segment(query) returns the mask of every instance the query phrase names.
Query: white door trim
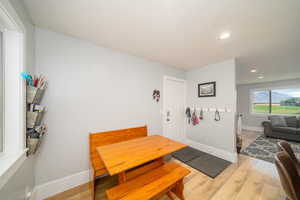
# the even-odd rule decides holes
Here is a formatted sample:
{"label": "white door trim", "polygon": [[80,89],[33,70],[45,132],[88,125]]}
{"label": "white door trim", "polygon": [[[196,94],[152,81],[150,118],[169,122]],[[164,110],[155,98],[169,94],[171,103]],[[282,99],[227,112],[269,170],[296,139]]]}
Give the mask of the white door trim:
{"label": "white door trim", "polygon": [[171,80],[175,81],[182,82],[186,83],[186,80],[174,77],[170,76],[164,76],[164,80]]}
{"label": "white door trim", "polygon": [[[184,95],[183,93],[184,99],[184,108],[186,108],[186,80],[175,77],[169,76],[164,76],[163,79],[163,93],[162,91],[163,106],[161,114],[162,114],[162,121],[161,119],[162,127],[162,135],[165,136],[164,129],[164,117],[166,105],[165,105],[166,103],[164,99],[165,99],[166,84],[165,84],[167,80],[169,80],[181,82],[184,84]],[[183,131],[183,137],[184,141],[181,142],[183,142],[185,141],[187,137],[186,136],[186,125],[184,122]]]}

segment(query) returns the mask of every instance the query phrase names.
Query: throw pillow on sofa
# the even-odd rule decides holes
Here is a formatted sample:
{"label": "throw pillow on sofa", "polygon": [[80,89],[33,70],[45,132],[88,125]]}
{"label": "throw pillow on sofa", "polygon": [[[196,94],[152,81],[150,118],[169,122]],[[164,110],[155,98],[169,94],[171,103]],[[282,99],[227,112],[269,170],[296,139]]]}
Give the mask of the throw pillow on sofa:
{"label": "throw pillow on sofa", "polygon": [[269,118],[273,127],[287,127],[287,125],[286,121],[283,116],[270,116]]}
{"label": "throw pillow on sofa", "polygon": [[286,116],[285,119],[286,123],[288,127],[292,127],[297,128],[298,126],[298,120],[296,116]]}

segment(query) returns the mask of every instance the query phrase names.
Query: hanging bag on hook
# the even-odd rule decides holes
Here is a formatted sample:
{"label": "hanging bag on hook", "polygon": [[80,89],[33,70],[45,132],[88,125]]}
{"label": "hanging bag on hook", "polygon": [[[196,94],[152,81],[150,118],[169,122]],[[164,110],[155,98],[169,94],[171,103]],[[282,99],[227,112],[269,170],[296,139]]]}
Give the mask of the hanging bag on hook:
{"label": "hanging bag on hook", "polygon": [[199,120],[203,120],[204,119],[203,116],[203,109],[201,109],[199,117]]}
{"label": "hanging bag on hook", "polygon": [[189,107],[187,107],[186,109],[186,113],[185,111],[186,115],[187,119],[188,117],[188,122],[190,125],[191,119],[191,111]]}
{"label": "hanging bag on hook", "polygon": [[194,109],[192,116],[192,123],[195,127],[196,123],[196,114]]}
{"label": "hanging bag on hook", "polygon": [[220,121],[221,119],[220,114],[218,110],[216,110],[215,115],[215,119],[213,120],[217,121]]}
{"label": "hanging bag on hook", "polygon": [[196,109],[194,109],[192,116],[192,121],[194,126],[198,124],[199,124],[199,120],[197,114],[196,113]]}
{"label": "hanging bag on hook", "polygon": [[196,125],[200,123],[199,116],[198,118],[197,111],[195,111],[196,119],[195,117],[196,122]]}

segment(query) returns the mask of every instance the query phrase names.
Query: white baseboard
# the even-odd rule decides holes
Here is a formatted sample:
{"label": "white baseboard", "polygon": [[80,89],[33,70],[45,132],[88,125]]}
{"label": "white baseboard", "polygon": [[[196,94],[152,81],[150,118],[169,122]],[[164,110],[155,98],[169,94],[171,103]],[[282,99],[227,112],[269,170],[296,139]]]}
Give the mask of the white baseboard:
{"label": "white baseboard", "polygon": [[41,185],[36,186],[34,190],[34,195],[35,197],[31,200],[42,200],[46,198],[65,191],[85,183],[89,182],[90,178],[89,177],[89,170],[87,170],[72,175],[55,180],[46,183]]}
{"label": "white baseboard", "polygon": [[196,142],[189,139],[186,139],[185,141],[187,145],[188,145],[194,148],[199,150],[213,155],[217,157],[221,158],[230,162],[235,163],[237,162],[237,153],[231,153],[217,148]]}
{"label": "white baseboard", "polygon": [[259,132],[263,132],[263,127],[261,127],[247,126],[243,125],[242,128],[243,130],[247,130]]}

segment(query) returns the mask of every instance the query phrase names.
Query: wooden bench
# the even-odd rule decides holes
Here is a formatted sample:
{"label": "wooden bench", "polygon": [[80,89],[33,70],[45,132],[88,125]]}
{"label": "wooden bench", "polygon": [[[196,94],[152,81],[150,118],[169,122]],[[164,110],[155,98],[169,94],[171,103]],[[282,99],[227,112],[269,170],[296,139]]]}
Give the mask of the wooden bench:
{"label": "wooden bench", "polygon": [[174,199],[171,192],[173,192],[179,199],[184,200],[183,191],[183,178],[191,172],[189,170],[174,162],[163,164],[163,165],[134,178],[126,182],[112,188],[106,191],[107,196],[109,200],[141,200],[158,199],[166,193],[170,199]]}
{"label": "wooden bench", "polygon": [[108,173],[96,149],[97,147],[111,144],[116,143],[147,136],[147,126],[141,126],[143,127],[138,127],[111,131],[94,133],[90,133],[89,137],[90,157],[90,161],[91,165],[90,174],[91,184],[94,199],[95,199],[95,195],[94,188],[96,178],[104,175]]}

